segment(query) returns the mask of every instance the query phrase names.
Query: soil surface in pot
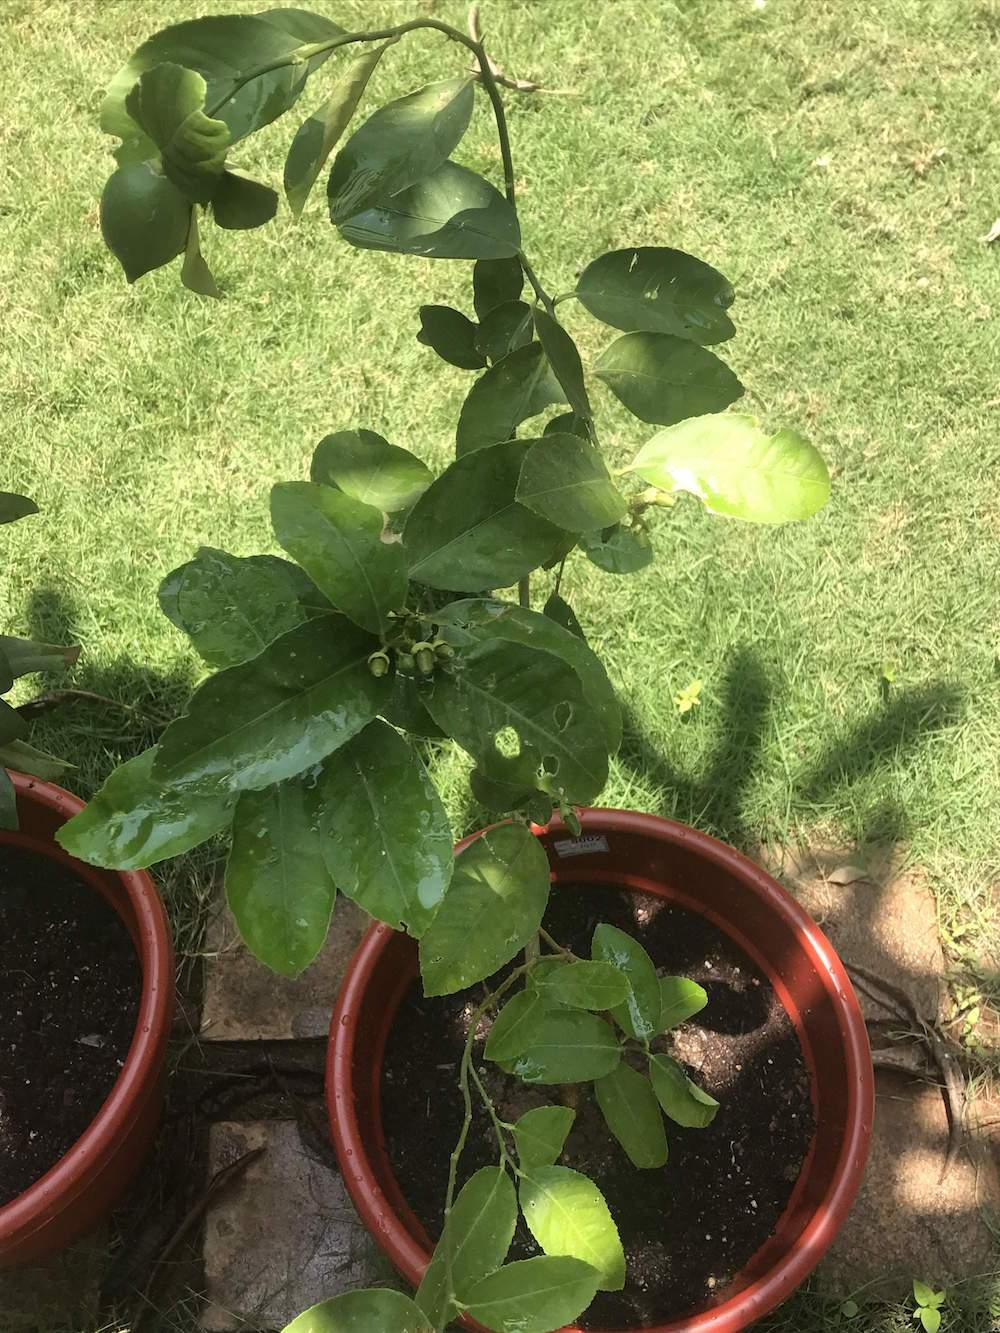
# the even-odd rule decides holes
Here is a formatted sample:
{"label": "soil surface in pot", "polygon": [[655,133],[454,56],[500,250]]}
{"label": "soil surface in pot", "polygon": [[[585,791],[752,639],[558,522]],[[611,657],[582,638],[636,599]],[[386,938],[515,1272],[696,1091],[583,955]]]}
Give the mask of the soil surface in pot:
{"label": "soil surface in pot", "polygon": [[[600,1293],[580,1323],[586,1329],[634,1328],[675,1318],[713,1302],[773,1231],[794,1187],[815,1128],[809,1076],[794,1029],[770,983],[733,941],[703,917],[650,896],[588,885],[554,891],[544,924],[560,943],[588,958],[594,926],[605,920],[639,938],[662,974],[688,975],[706,987],[710,1002],[700,1014],[653,1044],[684,1062],[691,1077],[722,1104],[713,1124],[705,1129],[684,1129],[667,1120],[669,1159],[665,1168],[638,1172],[607,1130],[589,1085],[528,1086],[481,1059],[485,1025],[477,1048],[477,1067],[499,1112],[509,1123],[532,1107],[560,1102],[576,1109],[576,1119],[559,1162],[587,1173],[603,1191],[624,1243],[628,1277],[623,1292]],[[390,1031],[383,1065],[381,1110],[389,1157],[400,1188],[430,1236],[440,1235],[450,1153],[461,1129],[462,1109],[456,1079],[469,1015],[484,991],[426,1000],[417,981],[405,997]],[[460,1167],[460,1180],[497,1160],[496,1140],[480,1103]],[[521,1218],[508,1261],[539,1253]]]}
{"label": "soil surface in pot", "polygon": [[100,894],[61,865],[27,849],[0,844],[0,1186],[0,1207],[21,1193],[59,1160],[91,1123],[120,1073],[135,1029],[141,991],[141,969],[131,937],[118,915]]}

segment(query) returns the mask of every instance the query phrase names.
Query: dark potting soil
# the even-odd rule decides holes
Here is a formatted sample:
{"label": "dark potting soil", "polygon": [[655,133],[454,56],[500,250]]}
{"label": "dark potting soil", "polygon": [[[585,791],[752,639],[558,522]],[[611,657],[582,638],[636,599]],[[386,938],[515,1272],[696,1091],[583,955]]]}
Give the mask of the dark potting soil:
{"label": "dark potting soil", "polygon": [[0,846],[0,1206],[15,1198],[56,1163],[84,1132],[106,1099],[122,1067],[136,1026],[141,988],[141,971],[132,940],[120,918],[102,896],[59,864],[23,848]]}
{"label": "dark potting soil", "polygon": [[[621,1234],[628,1266],[624,1291],[600,1293],[580,1323],[587,1329],[639,1327],[690,1313],[718,1295],[772,1233],[794,1186],[815,1129],[809,1077],[794,1028],[768,981],[739,947],[702,917],[653,897],[590,886],[553,892],[545,926],[559,942],[586,958],[595,925],[607,921],[639,938],[662,974],[685,975],[705,986],[710,1002],[700,1014],[653,1044],[684,1062],[691,1077],[722,1103],[714,1121],[706,1129],[686,1129],[666,1121],[670,1155],[665,1168],[640,1171],[633,1167],[603,1122],[590,1085],[527,1086],[481,1058],[486,1026],[477,1044],[476,1066],[501,1116],[510,1123],[532,1107],[559,1102],[577,1110],[561,1162],[589,1175],[603,1191]],[[456,1081],[469,1016],[484,991],[426,1000],[417,982],[406,995],[389,1034],[383,1067],[382,1115],[390,1162],[403,1193],[432,1238],[440,1235],[450,1153],[464,1117]],[[496,1141],[485,1113],[478,1104],[459,1179],[497,1161]],[[509,1261],[539,1253],[521,1218]]]}

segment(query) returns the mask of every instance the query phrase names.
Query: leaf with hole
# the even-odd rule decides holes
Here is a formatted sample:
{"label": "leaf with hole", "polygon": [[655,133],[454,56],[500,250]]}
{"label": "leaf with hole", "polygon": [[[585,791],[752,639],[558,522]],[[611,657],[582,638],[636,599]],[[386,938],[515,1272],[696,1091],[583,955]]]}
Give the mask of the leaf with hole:
{"label": "leaf with hole", "polygon": [[394,1333],[433,1333],[433,1326],[411,1298],[394,1290],[374,1288],[350,1291],[324,1301],[308,1309],[284,1327],[283,1333],[363,1333],[367,1330],[390,1330]]}
{"label": "leaf with hole", "polygon": [[485,1047],[486,1058],[496,1061],[508,1061],[519,1055],[529,1042],[532,1022],[544,1009],[544,1004],[537,992],[525,989],[519,992],[505,1004],[491,1025]]}
{"label": "leaf with hole", "polygon": [[682,1126],[694,1128],[706,1127],[713,1121],[719,1107],[718,1102],[686,1076],[682,1067],[675,1059],[662,1055],[655,1055],[650,1059],[649,1068],[651,1082],[660,1104],[667,1116]]}
{"label": "leaf with hole", "polygon": [[619,575],[625,575],[637,572],[649,565],[653,559],[652,547],[647,533],[642,529],[619,524],[595,532],[582,534],[579,539],[580,546],[590,561],[606,572]]}
{"label": "leaf with hole", "polygon": [[825,463],[815,447],[794,431],[784,429],[768,435],[753,416],[725,413],[694,418],[659,432],[642,448],[629,468],[646,481],[667,491],[687,491],[697,496],[711,512],[755,522],[777,523],[808,518],[822,508],[830,494],[830,477]]}
{"label": "leaf with hole", "polygon": [[625,498],[615,485],[601,457],[593,447],[573,435],[556,435],[552,434],[532,442],[523,464],[516,494],[520,502],[554,524],[571,532],[582,534],[614,524],[627,514],[628,508]]}
{"label": "leaf with hole", "polygon": [[100,209],[101,230],[105,243],[119,261],[130,284],[146,273],[169,263],[186,249],[192,208],[179,189],[150,163],[140,162],[120,167],[110,176],[103,191]]}
{"label": "leaf with hole", "polygon": [[668,334],[647,332],[634,332],[623,335],[603,350],[593,370],[633,415],[646,422],[670,425],[690,417],[722,411],[744,393],[743,385],[727,365],[712,353],[697,344]]}
{"label": "leaf with hole", "polygon": [[523,1113],[512,1128],[520,1169],[527,1172],[535,1168],[553,1165],[561,1153],[575,1119],[576,1112],[568,1107],[551,1105],[536,1108]]}
{"label": "leaf with hole", "polygon": [[460,368],[473,370],[483,368],[486,364],[485,355],[478,349],[477,342],[478,331],[476,325],[458,310],[442,305],[422,305],[420,309],[421,328],[417,335],[417,341],[431,348],[445,361]]}
{"label": "leaf with hole", "polygon": [[648,1038],[656,1033],[660,1014],[660,987],[654,964],[640,943],[629,935],[608,923],[601,923],[595,928],[591,952],[594,959],[608,963],[620,970],[626,980],[628,993],[625,1001],[614,1009],[614,1017],[628,1035],[639,1039]]}
{"label": "leaf with hole", "polygon": [[535,331],[554,375],[563,389],[565,400],[579,418],[586,420],[591,417],[591,408],[586,388],[582,363],[576,344],[565,328],[543,309],[537,307],[534,312]]}
{"label": "leaf with hole", "polygon": [[461,1293],[464,1305],[471,1317],[498,1333],[546,1333],[563,1328],[589,1306],[597,1290],[598,1274],[592,1266],[574,1258],[542,1255],[508,1264]]}
{"label": "leaf with hole", "polygon": [[400,543],[382,541],[383,521],[381,511],[343,492],[316,482],[289,482],[276,484],[271,491],[271,520],[278,542],[299,563],[319,589],[352,621],[373,633],[386,633],[393,624],[389,613],[400,610],[405,602],[408,584],[405,555]]}
{"label": "leaf with hole", "polygon": [[547,1009],[543,1007],[525,1024],[528,1040],[522,1051],[511,1061],[511,1072],[525,1082],[551,1084],[586,1082],[603,1077],[616,1067],[621,1057],[621,1048],[614,1028],[596,1015],[582,1010]]}
{"label": "leaf with hole", "polygon": [[418,939],[429,924],[448,887],[455,862],[451,829],[442,802],[421,758],[403,737],[385,722],[375,721],[323,761],[318,774],[319,824],[327,866],[340,891],[358,903],[370,915]]}
{"label": "leaf with hole", "polygon": [[475,335],[475,345],[481,355],[493,363],[501,360],[511,352],[529,344],[532,339],[532,322],[530,308],[525,302],[517,300],[502,304],[483,317]]}
{"label": "leaf with hole", "polygon": [[456,436],[458,457],[511,438],[518,426],[550,405],[565,402],[564,392],[553,374],[540,344],[531,343],[510,353],[491,367],[472,387],[461,410]]}
{"label": "leaf with hole", "polygon": [[634,1166],[641,1169],[652,1169],[665,1165],[668,1154],[667,1143],[661,1110],[649,1080],[623,1061],[612,1072],[594,1083],[595,1095],[606,1124]]}
{"label": "leaf with hole", "polygon": [[324,438],[313,453],[310,479],[338,489],[355,499],[388,513],[396,513],[410,509],[433,479],[430,469],[419,459],[407,450],[389,443],[375,432],[359,429],[334,433]]}
{"label": "leaf with hole", "polygon": [[457,1195],[443,1234],[436,1247],[415,1296],[416,1303],[426,1314],[435,1328],[440,1328],[452,1312],[447,1271],[446,1248],[450,1246],[451,1290],[457,1292],[466,1290],[501,1266],[512,1242],[517,1216],[517,1202],[514,1188],[506,1171],[500,1167],[484,1167],[474,1173]]}
{"label": "leaf with hole", "polygon": [[657,1032],[665,1032],[670,1030],[702,1010],[708,1002],[708,995],[704,988],[694,981],[682,976],[663,976],[659,978],[660,996],[660,1014],[657,1028]]}
{"label": "leaf with hole", "polygon": [[126,111],[158,148],[164,172],[189,200],[205,204],[211,200],[222,175],[231,138],[228,126],[223,121],[211,118],[205,111],[207,86],[201,75],[179,64],[165,61],[144,72],[126,98]]}
{"label": "leaf with hole", "polygon": [[602,255],[587,266],[577,282],[576,295],[589,312],[605,323],[627,331],[642,330],[671,334],[707,346],[730,338],[736,330],[726,312],[735,296],[729,282],[711,266],[681,251],[664,247],[631,247]]}
{"label": "leaf with hole", "polygon": [[588,1177],[566,1166],[534,1167],[519,1183],[519,1201],[526,1223],[543,1251],[549,1255],[574,1257],[590,1265],[598,1271],[598,1287],[602,1290],[621,1290],[625,1280],[625,1259],[619,1234],[601,1191]]}
{"label": "leaf with hole", "polygon": [[274,218],[277,210],[278,196],[274,190],[238,172],[225,171],[212,197],[212,214],[215,221],[222,228],[232,230],[249,230],[262,226]]}
{"label": "leaf with hole", "polygon": [[624,974],[614,966],[601,962],[580,960],[571,962],[535,983],[539,994],[552,1005],[596,1011],[610,1010],[627,1001],[628,987]]}
{"label": "leaf with hole", "polygon": [[339,229],[346,240],[355,247],[415,255],[433,259],[466,259],[501,258],[517,254],[521,241],[516,211],[487,180],[457,163],[447,162],[416,185],[339,223]]}
{"label": "leaf with hole", "polygon": [[479,260],[473,267],[474,306],[476,315],[481,321],[501,305],[518,300],[523,289],[524,277],[520,259],[514,256],[508,258]]}
{"label": "leaf with hole", "polygon": [[505,964],[537,933],[548,899],[549,873],[547,857],[536,838],[523,825],[503,823],[474,840],[457,859],[450,888],[419,943],[420,967],[426,996],[452,994],[489,976]]}

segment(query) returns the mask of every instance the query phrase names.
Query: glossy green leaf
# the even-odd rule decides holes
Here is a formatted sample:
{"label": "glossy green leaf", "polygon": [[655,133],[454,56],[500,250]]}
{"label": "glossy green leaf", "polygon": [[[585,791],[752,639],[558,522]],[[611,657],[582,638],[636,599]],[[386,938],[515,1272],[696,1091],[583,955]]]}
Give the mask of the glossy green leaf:
{"label": "glossy green leaf", "polygon": [[608,1023],[594,1014],[580,1010],[558,1009],[547,1010],[543,1007],[526,1025],[528,1044],[511,1062],[511,1072],[527,1083],[557,1084],[583,1082],[601,1078],[615,1068],[621,1057],[621,1049],[616,1032]]}
{"label": "glossy green leaf", "polygon": [[543,609],[543,614],[575,637],[586,643],[586,637],[573,609],[560,595],[553,593],[547,599]]}
{"label": "glossy green leaf", "polygon": [[531,810],[538,806],[544,806],[545,819],[535,821],[545,824],[551,816],[553,797],[539,789],[536,758],[529,750],[514,756],[490,755],[488,773],[479,768],[474,768],[469,778],[472,795],[486,810],[497,814]]}
{"label": "glossy green leaf", "polygon": [[474,306],[477,317],[483,321],[493,310],[506,303],[516,301],[523,291],[524,277],[520,259],[513,256],[508,258],[479,260],[473,267]]}
{"label": "glossy green leaf", "polygon": [[440,1328],[448,1306],[446,1248],[450,1247],[453,1290],[464,1291],[500,1267],[506,1257],[513,1237],[517,1216],[517,1202],[513,1185],[506,1171],[500,1167],[484,1167],[474,1173],[459,1192],[454,1202],[449,1220],[414,1298],[436,1328]]}
{"label": "glossy green leaf", "polygon": [[44,780],[58,780],[68,771],[74,768],[73,764],[40,750],[21,739],[14,739],[0,746],[0,765],[23,772]]}
{"label": "glossy green leaf", "polygon": [[527,1172],[535,1168],[553,1165],[562,1152],[576,1115],[573,1109],[563,1106],[550,1105],[537,1108],[525,1112],[514,1125],[513,1133],[520,1169]]}
{"label": "glossy green leaf", "polygon": [[601,457],[593,447],[573,435],[551,434],[533,442],[524,460],[516,494],[518,501],[556,525],[571,532],[583,534],[614,524],[627,514],[628,508],[625,498],[615,485]]}
{"label": "glossy green leaf", "polygon": [[273,486],[270,501],[272,525],[280,545],[299,563],[319,589],[352,621],[373,633],[385,633],[391,626],[390,612],[401,610],[407,593],[406,557],[400,543],[382,541],[383,521],[381,511],[343,492],[317,482],[286,482]]}
{"label": "glossy green leaf", "polygon": [[314,451],[311,467],[311,479],[340,490],[365,504],[387,513],[396,513],[411,508],[433,479],[430,469],[409,451],[389,443],[377,433],[363,429],[336,432],[324,438]]}
{"label": "glossy green leaf", "polygon": [[573,412],[559,414],[551,419],[546,423],[542,435],[561,434],[570,434],[590,443],[591,439],[587,421]]}
{"label": "glossy green leaf", "polygon": [[18,828],[18,816],[16,794],[12,781],[4,768],[0,765],[0,829],[14,830]]}
{"label": "glossy green leaf", "polygon": [[668,1154],[667,1143],[661,1110],[649,1080],[623,1061],[613,1072],[594,1083],[597,1101],[608,1127],[634,1166],[644,1170],[660,1167],[666,1163]]}
{"label": "glossy green leaf", "polygon": [[617,697],[601,661],[579,634],[559,625],[551,616],[493,598],[478,598],[452,603],[437,614],[450,625],[461,625],[477,640],[492,638],[522,643],[554,654],[572,667],[580,681],[588,708],[596,714],[602,725],[609,753],[614,753],[620,745],[622,731],[621,712]]}
{"label": "glossy green leaf", "polygon": [[397,671],[392,675],[389,695],[381,711],[383,717],[394,726],[422,738],[441,739],[445,734],[428,712],[423,702],[424,694],[430,690],[430,683],[407,676]]}
{"label": "glossy green leaf", "polygon": [[553,373],[563,389],[565,401],[569,403],[574,413],[583,420],[591,417],[591,407],[586,388],[582,363],[576,344],[562,325],[544,310],[536,307],[533,315],[536,333]]}
{"label": "glossy green leaf", "polygon": [[147,161],[119,167],[108,180],[102,195],[100,213],[102,235],[108,247],[119,261],[130,284],[146,273],[168,263],[186,250],[192,207],[176,186]]}
{"label": "glossy green leaf", "polygon": [[940,1309],[935,1307],[922,1307],[919,1312],[919,1317],[924,1333],[939,1333],[942,1322],[942,1317]]}
{"label": "glossy green leaf", "polygon": [[628,984],[622,972],[608,963],[594,961],[580,960],[556,970],[548,977],[535,982],[539,993],[552,1004],[573,1008],[597,1011],[610,1010],[625,1002],[628,996]]}
{"label": "glossy green leaf", "polygon": [[704,1128],[713,1121],[720,1104],[686,1076],[682,1067],[675,1059],[662,1055],[656,1055],[650,1058],[649,1071],[653,1088],[661,1106],[668,1117],[684,1127]]}
{"label": "glossy green leaf", "polygon": [[534,964],[528,976],[526,985],[536,988],[546,980],[557,970],[569,965],[569,959],[563,954],[547,954],[541,956]]}
{"label": "glossy green leaf", "polygon": [[515,493],[527,445],[521,441],[509,441],[461,458],[449,466],[420,497],[406,521],[403,536],[413,579],[431,586],[460,592],[510,586],[546,560],[564,538],[560,530],[516,501]]}
{"label": "glossy green leaf", "polygon": [[455,862],[452,833],[444,807],[419,755],[391,726],[376,720],[324,761],[317,786],[321,797],[320,826],[327,865],[341,892],[354,900],[370,915],[417,938],[423,934],[449,886]]}
{"label": "glossy green leaf", "polygon": [[374,1289],[350,1291],[324,1301],[305,1311],[284,1328],[283,1333],[391,1333],[434,1333],[434,1327],[411,1298],[394,1290]]}
{"label": "glossy green leaf", "polygon": [[170,786],[154,776],[153,767],[157,752],[155,747],[118,766],[83,810],[56,831],[57,840],[69,854],[89,863],[119,870],[140,869],[187,851],[229,826],[236,803],[236,793],[219,793],[197,786]]}
{"label": "glossy green leaf", "polygon": [[601,923],[595,929],[592,942],[592,958],[611,964],[622,972],[628,984],[628,996],[623,1004],[615,1008],[614,1016],[628,1035],[639,1038],[648,1038],[657,1032],[660,1013],[660,987],[654,964],[642,946],[628,934],[607,923]]}
{"label": "glossy green leaf", "polygon": [[552,404],[565,401],[564,392],[552,372],[539,343],[531,343],[512,352],[494,365],[473,385],[462,407],[456,434],[458,457],[511,438],[520,424]]}
{"label": "glossy green leaf", "polygon": [[378,63],[390,43],[365,50],[353,60],[318,110],[301,125],[294,138],[284,166],[284,186],[289,205],[294,216],[300,216],[313,186],[333,150],[353,116]]}
{"label": "glossy green leaf", "polygon": [[640,331],[623,335],[603,350],[595,366],[595,373],[612,391],[631,413],[646,422],[670,425],[688,418],[722,411],[744,393],[743,385],[727,365],[711,352],[695,343],[668,334]]}
{"label": "glossy green leaf", "polygon": [[509,999],[494,1020],[490,1028],[485,1048],[486,1057],[495,1061],[508,1061],[521,1054],[529,1042],[534,1019],[543,1011],[544,1005],[538,994],[532,990],[522,990]]}
{"label": "glossy green leaf", "polygon": [[697,983],[685,977],[677,976],[662,976],[659,980],[661,1003],[658,1032],[668,1031],[702,1010],[708,1002],[708,995],[704,988]]}
{"label": "glossy green leaf", "polygon": [[0,635],[0,653],[13,678],[18,678],[27,674],[39,672],[61,671],[75,665],[80,653],[80,646],[57,646],[20,638]]}
{"label": "glossy green leaf", "polygon": [[473,370],[483,368],[486,364],[485,356],[477,347],[477,326],[458,310],[442,305],[422,305],[420,309],[421,327],[416,340],[432,349],[445,361],[460,368]]}
{"label": "glossy green leaf", "polygon": [[646,330],[674,335],[707,346],[730,338],[735,331],[727,312],[735,293],[726,279],[709,265],[681,251],[663,247],[632,247],[608,253],[591,262],[578,279],[576,292],[583,305],[602,322],[624,330]]}
{"label": "glossy green leaf", "polygon": [[201,547],[193,560],[168,573],[159,588],[160,606],[167,618],[188,636],[204,662],[219,668],[248,661],[275,639],[318,612],[322,607],[309,605],[310,589],[313,600],[324,601],[297,565],[272,556],[237,557],[216,548]]}
{"label": "glossy green leaf", "polygon": [[238,172],[225,170],[212,197],[212,214],[217,225],[226,229],[237,230],[256,229],[273,219],[277,211],[278,197],[274,190]]}
{"label": "glossy green leaf", "polygon": [[0,524],[9,523],[39,512],[37,504],[29,498],[15,493],[0,492]]}
{"label": "glossy green leaf", "polygon": [[157,146],[165,175],[193,202],[206,203],[211,199],[222,175],[231,138],[228,125],[205,114],[206,83],[200,74],[179,64],[164,62],[144,72],[126,98],[126,109],[131,117]]}
{"label": "glossy green leaf", "polygon": [[825,463],[815,447],[794,431],[784,429],[768,436],[755,417],[729,413],[694,418],[657,433],[639,452],[630,467],[649,483],[668,491],[687,491],[697,496],[711,512],[755,522],[777,523],[808,518],[822,508],[830,494],[830,477]]}
{"label": "glossy green leaf", "polygon": [[529,344],[532,339],[532,321],[530,308],[524,301],[516,300],[500,305],[484,316],[475,334],[475,345],[480,354],[493,363],[502,359],[512,351]]}
{"label": "glossy green leaf", "polygon": [[625,1260],[619,1233],[602,1194],[596,1185],[584,1175],[567,1167],[550,1166],[535,1168],[520,1181],[519,1194],[521,1209],[528,1226],[536,1240],[547,1255],[575,1257],[597,1269],[599,1290],[621,1290],[625,1280]]}
{"label": "glossy green leaf", "polygon": [[599,1273],[589,1264],[569,1257],[537,1256],[507,1265],[460,1293],[469,1315],[497,1333],[546,1333],[563,1328],[587,1308],[596,1294]]}
{"label": "glossy green leaf", "polygon": [[420,966],[426,996],[451,994],[491,975],[518,953],[537,932],[548,900],[549,870],[546,855],[536,838],[523,825],[503,823],[474,840],[457,859],[451,886],[420,942]]}
{"label": "glossy green leaf", "polygon": [[428,177],[404,191],[340,223],[340,232],[353,246],[442,259],[500,258],[517,254],[521,241],[516,211],[487,180],[454,162],[446,162]]}
{"label": "glossy green leaf", "polygon": [[244,791],[239,798],[233,818],[232,843],[225,874],[226,898],[247,948],[264,964],[281,975],[295,977],[312,962],[325,941],[337,891],[325,862],[323,841],[317,821],[317,795],[315,775],[311,772],[258,791]]}
{"label": "glossy green leaf", "polygon": [[653,551],[648,535],[641,528],[631,528],[620,524],[607,529],[581,535],[578,543],[590,561],[606,572],[619,575],[635,573],[649,565],[653,559]]}
{"label": "glossy green leaf", "polygon": [[[207,105],[228,127],[234,142],[274,120],[295,102],[310,74],[327,58],[327,53],[276,68],[266,68],[295,54],[303,44],[334,38],[344,31],[329,20],[304,11],[287,9],[258,15],[212,15],[166,27],[143,43],[112,79],[101,108],[101,129],[124,140],[116,155],[121,163],[136,162],[156,155],[156,147],[130,114],[125,101],[141,74],[160,64],[174,62],[200,74],[207,82]],[[267,70],[253,79],[246,76],[257,69]]]}
{"label": "glossy green leaf", "polygon": [[530,752],[537,771],[537,787],[570,802],[584,804],[594,800],[607,779],[608,753],[604,725],[587,702],[578,675],[561,656],[509,639],[485,638],[471,647],[458,649],[450,671],[438,673],[426,705],[439,725],[476,759],[486,775],[504,777],[506,771],[496,743],[497,735],[510,727],[518,736],[520,752]]}
{"label": "glossy green leaf", "polygon": [[194,691],[185,714],[164,731],[154,765],[154,776],[170,783],[201,782],[217,791],[259,789],[303,772],[350,739],[377,715],[388,692],[387,680],[373,678],[366,661],[378,641],[339,616],[319,616],[285,633],[250,661],[219,672]]}
{"label": "glossy green leaf", "polygon": [[332,221],[338,225],[376,204],[384,203],[427,177],[446,162],[468,128],[474,105],[474,82],[467,76],[432,83],[377,110],[351,137],[335,158],[328,185],[328,199]]}

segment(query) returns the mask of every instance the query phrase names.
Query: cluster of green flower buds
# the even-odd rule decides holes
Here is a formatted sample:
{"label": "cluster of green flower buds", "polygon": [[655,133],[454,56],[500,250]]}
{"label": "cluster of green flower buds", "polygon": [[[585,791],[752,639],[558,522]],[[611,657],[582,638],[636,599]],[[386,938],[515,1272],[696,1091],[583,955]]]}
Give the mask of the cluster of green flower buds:
{"label": "cluster of green flower buds", "polygon": [[[391,650],[394,654],[397,668],[405,672],[416,672],[423,676],[429,676],[434,672],[438,664],[446,661],[455,655],[453,647],[441,638],[436,637],[431,640],[421,640],[411,643],[408,648],[395,648]],[[377,678],[386,676],[391,668],[390,648],[382,648],[370,654],[367,660],[370,673]]]}

